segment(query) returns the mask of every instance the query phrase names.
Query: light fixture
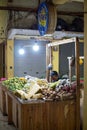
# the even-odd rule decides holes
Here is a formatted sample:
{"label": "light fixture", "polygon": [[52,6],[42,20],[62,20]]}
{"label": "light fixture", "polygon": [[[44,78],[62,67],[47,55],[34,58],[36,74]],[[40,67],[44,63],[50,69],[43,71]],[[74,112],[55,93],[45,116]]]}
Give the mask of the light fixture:
{"label": "light fixture", "polygon": [[36,43],[34,46],[33,44],[33,49],[34,51],[38,51],[39,49],[39,47]]}
{"label": "light fixture", "polygon": [[24,49],[22,48],[20,49],[19,50],[19,54],[22,55],[25,53]]}

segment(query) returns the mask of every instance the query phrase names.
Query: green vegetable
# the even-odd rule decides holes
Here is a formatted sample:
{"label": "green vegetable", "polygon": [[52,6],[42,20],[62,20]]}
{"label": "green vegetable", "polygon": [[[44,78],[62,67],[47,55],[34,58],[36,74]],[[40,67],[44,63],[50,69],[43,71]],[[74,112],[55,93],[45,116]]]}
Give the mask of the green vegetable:
{"label": "green vegetable", "polygon": [[2,84],[6,86],[9,90],[14,91],[17,89],[19,90],[23,88],[26,83],[26,81],[24,80],[22,80],[18,77],[14,77],[12,78],[11,78],[2,82]]}
{"label": "green vegetable", "polygon": [[55,88],[59,83],[61,81],[57,81],[55,82],[49,83],[49,87],[51,88]]}

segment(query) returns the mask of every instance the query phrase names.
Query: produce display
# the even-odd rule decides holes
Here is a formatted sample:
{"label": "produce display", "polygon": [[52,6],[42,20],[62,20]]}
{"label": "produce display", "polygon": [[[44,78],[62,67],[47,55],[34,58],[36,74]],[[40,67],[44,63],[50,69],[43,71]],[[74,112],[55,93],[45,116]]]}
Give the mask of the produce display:
{"label": "produce display", "polygon": [[22,89],[27,82],[28,81],[24,78],[14,77],[13,78],[9,78],[9,79],[2,82],[3,86],[4,85],[10,90],[14,92],[18,89],[18,90]]}
{"label": "produce display", "polygon": [[60,100],[60,99],[62,100],[68,98],[74,98],[76,94],[76,82],[72,82],[72,83],[68,80],[70,79],[61,79],[55,82],[51,83],[47,82],[47,80],[45,79],[41,79],[34,77],[29,76],[29,77],[25,78],[27,77],[22,78],[18,77],[14,77],[9,79],[2,82],[3,85],[7,87],[7,89],[13,92],[14,92],[15,95],[20,98],[24,100],[38,99],[47,100]]}

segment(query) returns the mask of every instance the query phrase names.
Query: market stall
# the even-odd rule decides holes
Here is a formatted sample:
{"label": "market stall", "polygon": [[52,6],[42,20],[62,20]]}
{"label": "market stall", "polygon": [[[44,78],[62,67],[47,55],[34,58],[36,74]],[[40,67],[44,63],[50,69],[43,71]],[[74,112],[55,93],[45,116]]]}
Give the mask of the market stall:
{"label": "market stall", "polygon": [[[62,129],[71,130],[79,130],[80,128],[80,91],[79,93],[80,88],[79,61],[79,45],[78,38],[73,38],[69,39],[63,40],[62,41],[50,44],[47,45],[47,50],[51,51],[47,53],[47,64],[51,62],[51,52],[52,46],[56,46],[58,45],[65,44],[73,42],[75,43],[75,54],[76,76],[76,80],[75,84],[73,84],[68,80],[66,82],[61,80],[57,81],[58,82],[52,83],[49,82],[45,79],[39,79],[35,77],[28,76],[24,78],[18,77],[14,77],[4,81],[0,88],[6,96],[4,97],[6,102],[4,106],[6,106],[8,111],[7,113],[8,115],[8,124],[12,123],[20,130],[54,130],[64,130]],[[65,85],[67,84],[71,86],[66,87],[68,88],[67,90]],[[47,75],[47,79],[49,80],[49,75]],[[73,85],[75,86],[75,89],[73,89]],[[46,73],[49,74],[49,72]]]}
{"label": "market stall", "polygon": [[[31,97],[30,93],[28,96],[30,97],[24,97],[27,96],[21,93],[24,88],[19,90],[13,91],[12,92],[12,87],[8,89],[6,90],[8,91],[2,91],[7,94],[8,104],[7,102],[8,112],[8,123],[11,124],[13,123],[17,129],[18,128],[20,130],[29,130],[27,129],[36,130],[56,130],[69,129],[73,130],[76,126],[76,120],[75,116],[76,112],[76,97],[74,93],[72,94],[68,93],[69,95],[65,94],[67,93],[63,91],[57,92],[59,93],[54,93],[53,89],[51,87],[51,90],[47,88],[43,88],[46,90],[42,91],[45,94],[42,98],[36,96],[41,92],[39,91],[38,93],[38,88],[37,91]],[[13,85],[18,82],[12,83],[12,80],[16,80],[15,78],[6,81],[3,83],[9,83],[13,84],[10,86],[14,86]],[[39,84],[41,84],[41,80],[39,78]],[[2,86],[1,89],[5,88],[5,86]],[[6,84],[7,88],[9,87]],[[33,86],[35,87],[37,88],[37,86]],[[57,98],[56,96],[55,94],[57,94]],[[53,85],[52,83],[51,85]],[[34,91],[36,91],[35,89]],[[69,125],[68,123],[69,121]],[[29,81],[28,82],[29,84]],[[30,92],[31,94],[31,91]]]}

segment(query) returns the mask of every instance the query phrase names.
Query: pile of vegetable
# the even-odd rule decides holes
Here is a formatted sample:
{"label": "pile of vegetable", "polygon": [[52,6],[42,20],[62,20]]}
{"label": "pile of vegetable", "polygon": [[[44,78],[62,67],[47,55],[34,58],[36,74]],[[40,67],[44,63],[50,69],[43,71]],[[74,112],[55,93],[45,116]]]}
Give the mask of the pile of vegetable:
{"label": "pile of vegetable", "polygon": [[14,78],[11,78],[7,80],[3,81],[3,85],[4,85],[10,90],[15,93],[16,96],[20,98],[25,100],[36,99],[40,99],[49,100],[47,99],[58,100],[63,99],[68,97],[71,98],[75,97],[76,88],[76,84],[75,82],[71,83],[70,82],[68,79],[59,80],[53,83],[48,83],[46,79],[39,79],[35,77],[34,79],[34,77],[30,77],[26,79],[27,78],[12,77]]}
{"label": "pile of vegetable", "polygon": [[59,80],[53,83],[49,83],[48,85],[50,86],[48,88],[44,88],[42,91],[42,93],[44,96],[43,95],[44,99],[50,99],[57,100],[69,98],[74,98],[76,94],[76,82],[72,82],[72,84],[69,79],[62,79],[60,80]]}
{"label": "pile of vegetable", "polygon": [[3,85],[7,87],[7,88],[13,92],[15,92],[17,89],[20,90],[23,88],[27,81],[28,80],[23,79],[25,78],[14,77],[13,78],[9,78],[9,79],[2,82]]}

